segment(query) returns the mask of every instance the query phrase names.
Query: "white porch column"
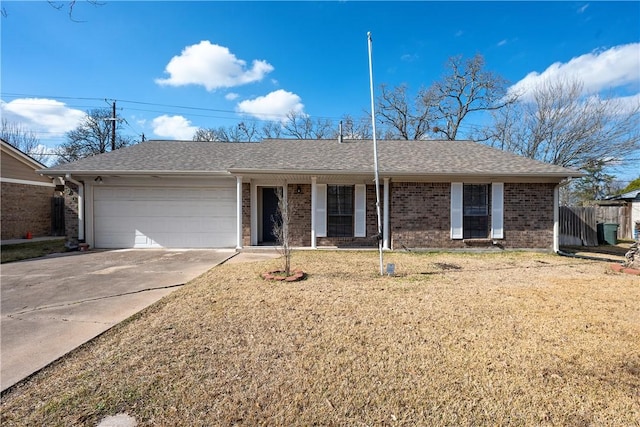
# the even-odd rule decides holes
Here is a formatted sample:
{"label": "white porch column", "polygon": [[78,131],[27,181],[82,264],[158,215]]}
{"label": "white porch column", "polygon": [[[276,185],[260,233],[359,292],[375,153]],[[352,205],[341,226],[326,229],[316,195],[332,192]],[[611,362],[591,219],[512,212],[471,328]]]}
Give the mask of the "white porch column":
{"label": "white porch column", "polygon": [[236,190],[237,196],[237,210],[236,214],[237,218],[237,242],[236,249],[238,250],[242,249],[243,245],[242,225],[243,221],[242,214],[243,216],[242,201],[242,176],[237,176]]}
{"label": "white porch column", "polygon": [[317,192],[316,185],[317,179],[315,176],[311,178],[311,248],[315,249],[317,248],[316,239],[316,204]]}
{"label": "white porch column", "polygon": [[387,177],[383,179],[384,184],[383,189],[383,243],[383,250],[390,250],[389,239],[389,186],[390,178]]}
{"label": "white porch column", "polygon": [[553,200],[554,205],[553,208],[553,221],[554,219],[553,228],[553,250],[555,254],[560,250],[559,243],[559,184],[554,187]]}

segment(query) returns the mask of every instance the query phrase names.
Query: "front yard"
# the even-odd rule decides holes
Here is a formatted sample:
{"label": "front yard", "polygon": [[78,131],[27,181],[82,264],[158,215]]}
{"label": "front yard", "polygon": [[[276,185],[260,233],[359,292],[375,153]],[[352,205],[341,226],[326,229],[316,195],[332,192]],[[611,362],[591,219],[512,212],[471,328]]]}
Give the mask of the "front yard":
{"label": "front yard", "polygon": [[66,252],[65,241],[63,237],[59,239],[29,242],[7,245],[3,245],[0,249],[0,253],[1,263],[11,262],[40,257],[52,254]]}
{"label": "front yard", "polygon": [[292,266],[307,271],[308,280],[292,283],[264,282],[259,273],[281,266],[279,261],[220,265],[128,321],[120,325],[2,396],[2,425],[95,426],[102,417],[124,412],[135,417],[139,425],[558,425],[640,425],[640,277],[611,272],[607,263],[532,253],[510,252],[494,254],[410,253],[385,254],[385,262],[396,263],[396,277],[379,277],[377,252],[294,252]]}

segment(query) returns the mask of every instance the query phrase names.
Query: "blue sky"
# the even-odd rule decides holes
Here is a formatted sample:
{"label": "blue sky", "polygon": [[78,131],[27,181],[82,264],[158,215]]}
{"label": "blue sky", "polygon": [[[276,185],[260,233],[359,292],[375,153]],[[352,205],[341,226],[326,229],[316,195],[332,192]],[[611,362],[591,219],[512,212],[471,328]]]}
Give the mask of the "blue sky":
{"label": "blue sky", "polygon": [[640,101],[640,2],[359,2],[224,2],[106,1],[101,7],[78,1],[70,21],[66,9],[57,11],[46,2],[3,1],[7,16],[1,19],[1,105],[3,117],[37,131],[42,142],[50,148],[63,141],[65,132],[74,128],[87,109],[109,107],[110,100],[117,99],[118,115],[126,119],[126,132],[136,136],[142,133],[149,139],[189,139],[197,127],[231,126],[242,120],[280,120],[290,109],[318,118],[338,119],[346,113],[358,118],[370,107],[367,32],[372,32],[375,85],[405,83],[415,91],[441,77],[448,57],[484,55],[487,69],[500,74],[516,87],[525,87],[548,75],[578,76],[588,90]]}

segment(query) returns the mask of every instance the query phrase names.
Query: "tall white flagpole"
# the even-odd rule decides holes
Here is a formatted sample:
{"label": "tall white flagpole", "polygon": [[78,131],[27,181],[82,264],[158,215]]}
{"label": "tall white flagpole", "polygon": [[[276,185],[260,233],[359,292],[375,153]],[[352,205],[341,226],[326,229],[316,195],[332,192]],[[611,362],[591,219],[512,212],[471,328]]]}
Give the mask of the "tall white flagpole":
{"label": "tall white flagpole", "polygon": [[380,204],[379,175],[378,166],[378,157],[376,133],[375,108],[373,76],[372,61],[372,43],[371,32],[367,32],[368,40],[369,70],[370,83],[371,105],[371,113],[374,155],[374,166],[376,198],[376,207],[377,217],[378,233],[377,237],[379,250],[380,276],[384,275],[383,251],[382,230],[382,226]]}

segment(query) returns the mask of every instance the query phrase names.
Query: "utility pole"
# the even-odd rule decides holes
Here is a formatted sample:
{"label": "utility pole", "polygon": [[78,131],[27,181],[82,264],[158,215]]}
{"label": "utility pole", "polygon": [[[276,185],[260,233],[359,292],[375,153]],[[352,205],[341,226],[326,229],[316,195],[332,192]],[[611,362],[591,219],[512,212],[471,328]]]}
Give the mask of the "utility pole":
{"label": "utility pole", "polygon": [[116,119],[117,121],[116,114],[116,101],[114,100],[112,104],[112,124],[111,145],[111,151],[115,151],[116,149]]}

